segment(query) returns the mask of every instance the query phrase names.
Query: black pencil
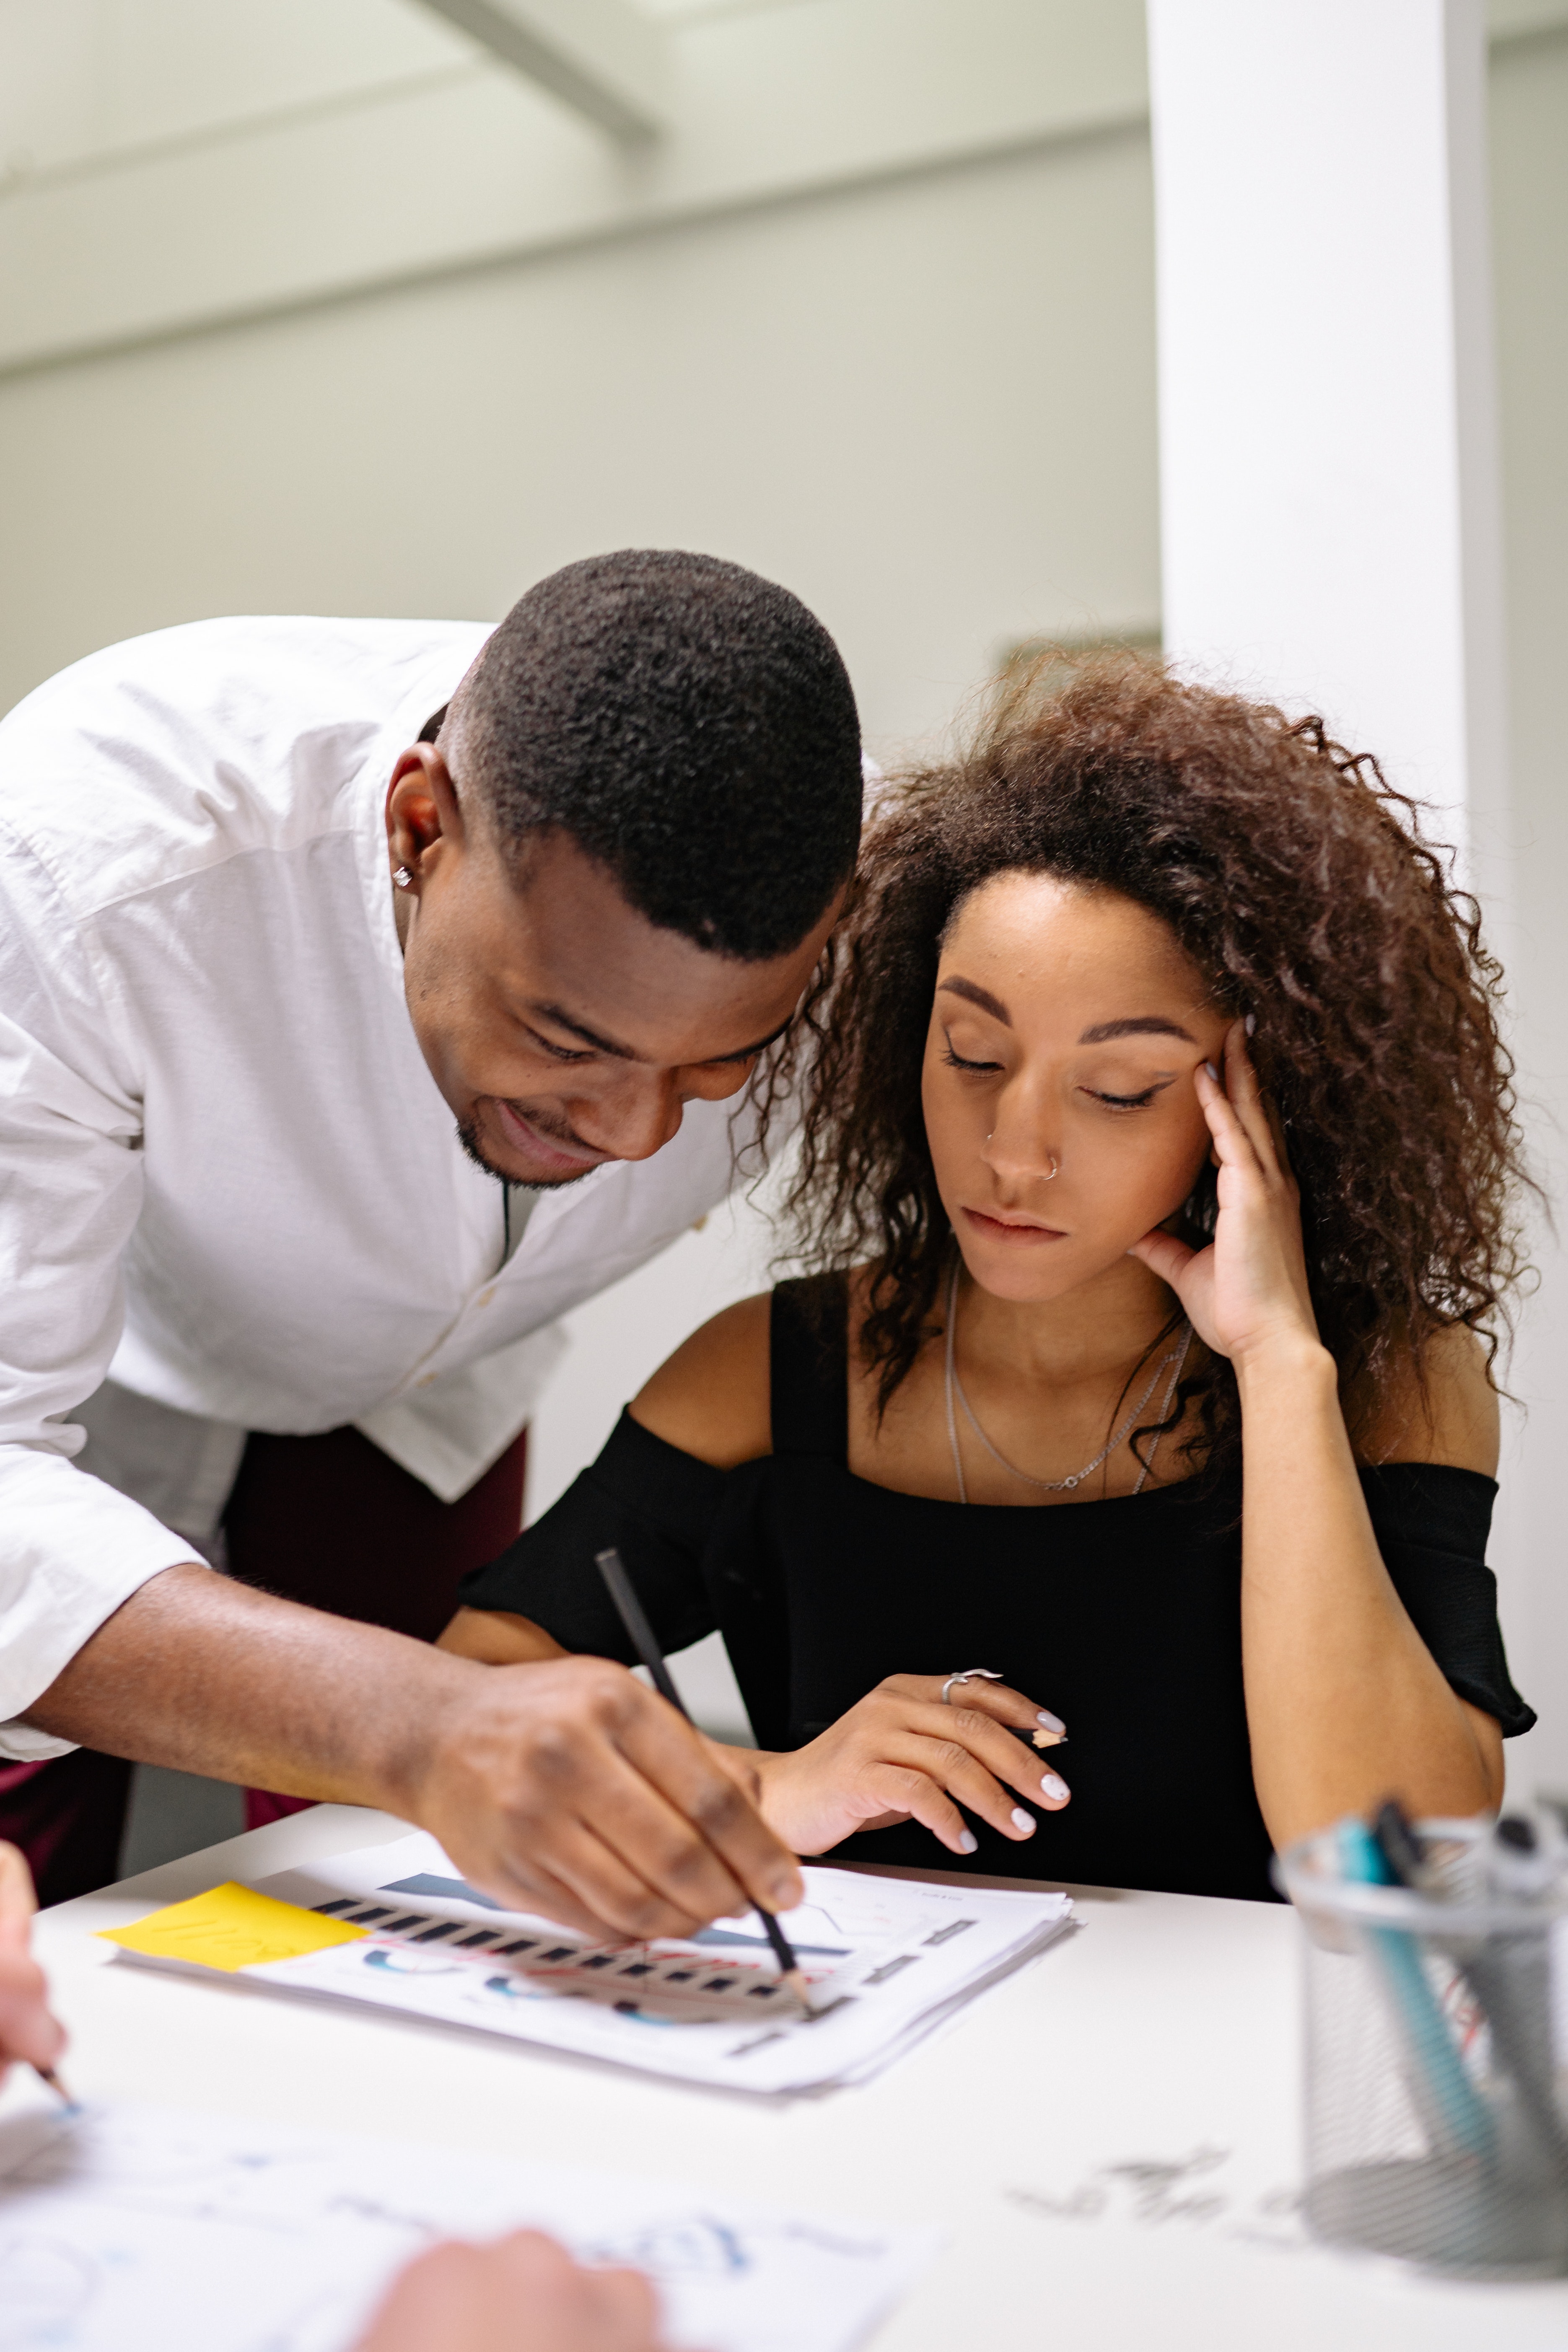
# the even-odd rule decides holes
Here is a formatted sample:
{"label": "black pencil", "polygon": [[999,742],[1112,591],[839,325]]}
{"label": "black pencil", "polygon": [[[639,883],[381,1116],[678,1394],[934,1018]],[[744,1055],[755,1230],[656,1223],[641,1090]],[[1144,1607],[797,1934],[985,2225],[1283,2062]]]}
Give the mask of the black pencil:
{"label": "black pencil", "polygon": [[[611,1548],[595,1554],[595,1563],[627,1635],[660,1695],[689,1721],[689,1715],[670,1675],[658,1642],[616,1548]],[[805,1977],[775,1916],[758,1904],[755,1907],[779,1966],[781,1977],[809,2017],[813,2013]]]}

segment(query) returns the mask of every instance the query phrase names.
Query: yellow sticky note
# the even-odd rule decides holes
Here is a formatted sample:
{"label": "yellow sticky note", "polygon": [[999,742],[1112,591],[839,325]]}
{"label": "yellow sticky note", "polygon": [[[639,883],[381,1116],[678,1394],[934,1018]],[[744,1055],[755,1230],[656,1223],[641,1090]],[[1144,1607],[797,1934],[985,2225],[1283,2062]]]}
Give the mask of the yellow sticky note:
{"label": "yellow sticky note", "polygon": [[202,1895],[158,1911],[123,1929],[101,1932],[105,1938],[151,1957],[181,1960],[230,1972],[253,1965],[287,1959],[362,1938],[365,1930],[266,1895],[230,1881]]}

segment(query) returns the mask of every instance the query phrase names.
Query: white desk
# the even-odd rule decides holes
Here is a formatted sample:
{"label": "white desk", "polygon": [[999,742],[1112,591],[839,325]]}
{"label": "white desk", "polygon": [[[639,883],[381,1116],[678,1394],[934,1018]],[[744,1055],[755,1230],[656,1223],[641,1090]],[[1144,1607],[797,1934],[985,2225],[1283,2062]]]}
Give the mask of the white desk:
{"label": "white desk", "polygon": [[[1298,2173],[1298,1925],[1284,1906],[1094,1890],[1080,1896],[1082,1927],[868,2087],[783,2106],[667,2084],[499,2041],[118,1967],[93,1934],[229,1877],[252,1877],[402,1831],[385,1816],[324,1806],[43,1915],[37,1941],[72,2038],[68,2079],[83,2097],[148,2099],[675,2176],[710,2189],[837,2216],[927,2221],[948,2233],[945,2254],[877,2337],[878,2352],[968,2352],[968,2347],[1071,2347],[1074,2352],[1472,2352],[1489,2343],[1525,2352],[1568,2346],[1568,2283],[1504,2288],[1426,2282],[1383,2263],[1340,2258],[1303,2244],[1288,2198]],[[1175,2175],[1105,2168],[1176,2166]]]}

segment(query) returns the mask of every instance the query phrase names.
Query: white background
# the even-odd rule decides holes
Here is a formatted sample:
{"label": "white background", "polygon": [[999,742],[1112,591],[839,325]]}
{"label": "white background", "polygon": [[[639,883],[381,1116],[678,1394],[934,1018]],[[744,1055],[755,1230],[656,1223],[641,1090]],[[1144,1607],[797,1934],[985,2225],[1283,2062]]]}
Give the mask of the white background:
{"label": "white background", "polygon": [[[752,564],[800,592],[839,637],[861,697],[871,749],[884,761],[940,730],[1018,637],[1144,629],[1159,622],[1152,230],[1148,145],[1122,0],[1035,0],[1013,18],[1020,45],[1037,25],[1062,41],[1061,89],[1032,61],[1034,110],[1002,122],[1004,13],[989,0],[908,1],[911,44],[946,37],[952,68],[897,154],[889,123],[902,47],[856,50],[863,172],[843,163],[693,217],[549,244],[508,230],[519,257],[432,263],[425,283],[319,293],[296,220],[271,315],[121,347],[0,377],[0,701],[116,636],[210,613],[271,610],[496,615],[533,579],[571,556],[626,543],[691,544]],[[453,150],[374,93],[406,80],[424,104],[469,86],[472,49],[407,0],[0,0],[0,252],[21,286],[49,205],[70,205],[72,251],[111,237],[143,184],[123,159],[139,144],[202,169],[244,149],[255,211],[205,219],[174,174],[144,263],[174,266],[187,233],[240,261],[300,184],[289,159],[312,122],[334,149],[368,156],[342,198],[368,222],[438,214],[454,180]],[[1514,808],[1509,880],[1518,1041],[1532,1149],[1555,1181],[1568,1087],[1567,812],[1558,686],[1568,625],[1568,26],[1553,0],[1509,0],[1490,75]],[[538,1427],[531,1495],[537,1505],[590,1458],[623,1399],[687,1327],[765,1279],[766,1239],[718,1220],[636,1281],[587,1307]],[[1568,1602],[1554,1492],[1536,1480],[1508,1528],[1503,1600],[1517,1681],[1548,1720],[1513,1756],[1527,1775],[1568,1787]],[[1547,1450],[1568,1402],[1568,1297],[1552,1244],[1542,1243],[1545,1286],[1528,1309],[1514,1383]],[[678,5],[659,12],[708,37],[865,34],[869,0]],[[501,160],[510,169],[544,152],[537,106]],[[288,268],[314,307],[289,308]]]}

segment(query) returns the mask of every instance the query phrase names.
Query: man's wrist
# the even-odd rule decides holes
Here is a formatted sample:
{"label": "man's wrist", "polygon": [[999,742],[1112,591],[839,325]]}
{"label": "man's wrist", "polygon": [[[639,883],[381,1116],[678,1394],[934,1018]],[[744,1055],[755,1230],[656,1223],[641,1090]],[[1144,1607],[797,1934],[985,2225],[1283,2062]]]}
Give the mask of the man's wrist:
{"label": "man's wrist", "polygon": [[462,1738],[464,1726],[489,1695],[494,1668],[420,1644],[416,1669],[402,1685],[388,1691],[379,1737],[363,1760],[375,1792],[367,1801],[402,1819],[416,1821],[446,1754]]}

